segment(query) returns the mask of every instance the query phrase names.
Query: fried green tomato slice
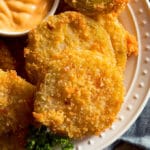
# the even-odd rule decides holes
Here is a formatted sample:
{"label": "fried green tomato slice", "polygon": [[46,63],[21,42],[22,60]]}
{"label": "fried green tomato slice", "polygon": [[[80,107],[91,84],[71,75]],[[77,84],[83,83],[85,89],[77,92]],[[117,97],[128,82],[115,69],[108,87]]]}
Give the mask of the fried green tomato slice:
{"label": "fried green tomato slice", "polygon": [[66,12],[58,15],[52,16],[51,16],[45,21],[40,24],[36,29],[32,30],[29,34],[29,41],[28,45],[25,49],[26,67],[27,72],[30,79],[32,83],[36,83],[44,76],[47,71],[49,67],[48,65],[50,58],[51,60],[51,55],[63,50],[67,49],[74,50],[82,50],[97,51],[108,57],[109,57],[109,61],[113,64],[115,64],[116,63],[114,51],[109,35],[104,28],[97,23],[97,21],[82,14],[77,12],[69,11],[71,12]]}
{"label": "fried green tomato slice", "polygon": [[35,98],[34,109],[33,115],[37,121],[49,127],[51,131],[58,134],[62,134],[71,138],[77,139],[82,138],[88,135],[98,135],[107,128],[111,126],[115,119],[118,112],[123,101],[124,93],[124,89],[122,75],[119,71],[117,67],[109,62],[109,58],[95,51],[95,52],[87,50],[82,51],[80,50],[65,50],[53,55],[49,61],[50,70],[46,73],[45,78],[41,84]]}
{"label": "fried green tomato slice", "polygon": [[3,41],[0,41],[0,59],[1,57],[0,62],[0,69],[3,69],[4,71],[11,70],[15,70],[16,68],[16,62],[14,58],[12,56],[10,52]]}
{"label": "fried green tomato slice", "polygon": [[117,13],[121,11],[127,4],[129,0],[65,0],[65,2],[69,4],[72,7],[86,14],[91,15],[96,15],[100,13],[109,13],[113,12]]}
{"label": "fried green tomato slice", "polygon": [[5,71],[0,70],[0,135],[4,133],[12,132],[16,132],[15,131],[23,128],[28,126],[31,120],[30,121],[32,115],[33,107],[33,98],[35,90],[35,87],[29,83],[17,76],[15,71],[3,72]]}
{"label": "fried green tomato slice", "polygon": [[117,62],[117,66],[119,67],[122,72],[124,72],[126,65],[127,60],[127,56],[133,55],[137,56],[138,52],[138,44],[135,36],[129,33],[123,26],[119,21],[117,17],[112,14],[108,14],[106,15],[99,15],[98,18],[97,23],[98,21],[99,25],[103,27],[110,36],[110,39],[114,50],[115,56]]}
{"label": "fried green tomato slice", "polygon": [[31,82],[35,84],[44,76],[48,69],[48,63],[50,59],[52,54],[66,49],[81,50],[97,51],[107,56],[112,64],[116,63],[116,64],[120,69],[123,72],[125,69],[127,58],[127,54],[130,55],[133,53],[137,54],[138,48],[136,39],[133,35],[129,34],[118,20],[116,16],[108,14],[109,15],[99,15],[96,19],[92,19],[82,14],[75,12],[71,11],[67,12],[54,16],[50,16],[47,21],[42,22],[36,29],[32,30],[29,34],[29,41],[28,45],[25,49],[26,67],[27,72]]}

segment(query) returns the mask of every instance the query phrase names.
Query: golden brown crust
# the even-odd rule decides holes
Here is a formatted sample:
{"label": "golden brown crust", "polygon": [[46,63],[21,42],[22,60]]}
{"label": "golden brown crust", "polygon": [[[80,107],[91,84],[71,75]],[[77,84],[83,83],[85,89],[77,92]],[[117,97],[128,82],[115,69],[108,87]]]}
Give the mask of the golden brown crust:
{"label": "golden brown crust", "polygon": [[138,55],[138,44],[136,39],[135,36],[131,35],[132,34],[127,33],[126,40],[127,38],[127,49],[128,47],[127,55],[128,57],[132,55],[132,54],[136,56]]}
{"label": "golden brown crust", "polygon": [[124,9],[129,1],[130,0],[87,0],[89,1],[85,0],[65,0],[66,4],[67,3],[71,6],[79,11],[80,11],[88,15],[99,15],[100,13],[102,14],[111,13],[113,12],[118,13]]}
{"label": "golden brown crust", "polygon": [[66,12],[59,15],[49,17],[48,22],[43,22],[38,28],[29,33],[29,44],[25,49],[26,65],[26,69],[28,73],[30,79],[32,83],[37,83],[37,81],[41,79],[48,69],[47,62],[53,53],[66,49],[79,49],[83,50],[84,49],[92,51],[98,51],[108,56],[110,61],[114,64],[116,60],[117,65],[124,71],[126,64],[127,58],[127,54],[132,52],[137,53],[138,50],[136,38],[127,32],[118,20],[116,16],[110,15],[101,15],[95,20],[85,16],[79,13],[70,11],[71,12]]}
{"label": "golden brown crust", "polygon": [[112,14],[109,14],[105,15],[99,15],[98,18],[96,18],[99,23],[107,32],[110,36],[110,38],[114,51],[117,63],[117,64],[123,72],[125,69],[127,60],[127,56],[129,56],[133,54],[136,55],[138,54],[138,44],[135,36],[129,33],[123,26],[119,21],[116,15]]}
{"label": "golden brown crust", "polygon": [[127,58],[127,53],[131,46],[129,47],[129,43],[134,47],[137,48],[135,42],[129,42],[128,34],[130,35],[123,27],[115,16],[111,15],[102,15],[96,19],[92,19],[82,14],[75,12],[66,12],[59,15],[49,17],[48,20],[42,23],[34,30],[29,33],[29,43],[26,49],[25,47],[26,67],[28,74],[33,82],[38,83],[39,87],[36,97],[34,110],[33,114],[36,120],[49,127],[54,132],[66,135],[72,138],[81,138],[87,135],[99,134],[112,124],[119,110],[123,100],[124,90],[123,83],[123,71],[124,71]]}
{"label": "golden brown crust", "polygon": [[111,126],[112,123],[115,119],[118,112],[123,101],[124,91],[123,83],[122,74],[119,73],[118,68],[114,65],[110,63],[108,58],[100,53],[86,50],[65,50],[56,54],[49,60],[49,64],[50,68],[44,79],[36,96],[34,107],[34,112],[33,114],[36,120],[49,127],[52,131],[56,133],[63,134],[72,138],[80,138],[84,137],[88,135],[98,135],[107,128]]}
{"label": "golden brown crust", "polygon": [[113,48],[111,43],[109,34],[108,34],[102,26],[99,26],[96,21],[79,13],[71,11],[70,12],[66,12],[59,15],[49,17],[48,20],[40,24],[36,29],[31,31],[29,34],[29,43],[27,47],[25,49],[26,65],[26,69],[30,78],[33,83],[36,83],[46,72],[48,68],[47,64],[52,54],[66,49],[70,49],[84,50],[84,49],[92,51],[98,51],[109,57],[109,61],[113,63],[117,62],[116,61],[114,55]]}
{"label": "golden brown crust", "polygon": [[14,132],[15,131],[21,128],[27,127],[29,123],[32,115],[31,114],[33,107],[33,98],[35,90],[35,87],[28,83],[24,80],[17,76],[15,71],[5,72],[1,70],[0,71],[0,114],[1,112],[0,119],[0,134],[9,132],[10,131]]}

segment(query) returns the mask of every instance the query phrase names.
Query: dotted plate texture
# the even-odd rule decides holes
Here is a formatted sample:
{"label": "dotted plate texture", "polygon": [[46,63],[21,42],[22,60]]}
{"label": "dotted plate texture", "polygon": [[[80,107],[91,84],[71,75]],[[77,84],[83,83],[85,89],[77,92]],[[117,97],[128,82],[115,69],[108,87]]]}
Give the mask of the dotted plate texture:
{"label": "dotted plate texture", "polygon": [[112,143],[124,133],[134,122],[140,114],[146,104],[148,100],[148,97],[150,93],[149,89],[150,85],[150,6],[148,6],[148,0],[131,0],[131,1],[125,11],[121,14],[120,19],[120,20],[124,26],[129,32],[134,34],[137,38],[139,46],[139,53],[138,57],[130,57],[128,60],[125,73],[125,79],[126,93],[125,100],[121,109],[120,113],[118,114],[118,118],[114,123],[111,128],[102,133],[97,137],[86,137],[88,138],[81,140],[83,141],[76,141],[75,144],[75,150],[101,150],[103,149]]}

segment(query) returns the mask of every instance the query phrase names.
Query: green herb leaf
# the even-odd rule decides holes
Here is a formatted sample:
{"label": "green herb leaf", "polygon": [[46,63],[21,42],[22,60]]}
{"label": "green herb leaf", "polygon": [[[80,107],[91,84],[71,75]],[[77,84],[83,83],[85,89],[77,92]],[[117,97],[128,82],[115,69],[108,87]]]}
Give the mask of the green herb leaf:
{"label": "green herb leaf", "polygon": [[54,150],[54,147],[58,146],[62,149],[60,150],[73,150],[73,144],[69,138],[62,137],[54,134],[47,130],[48,129],[44,126],[39,127],[41,128],[36,128],[33,126],[32,125],[29,129],[29,133],[27,137],[27,139],[26,150]]}

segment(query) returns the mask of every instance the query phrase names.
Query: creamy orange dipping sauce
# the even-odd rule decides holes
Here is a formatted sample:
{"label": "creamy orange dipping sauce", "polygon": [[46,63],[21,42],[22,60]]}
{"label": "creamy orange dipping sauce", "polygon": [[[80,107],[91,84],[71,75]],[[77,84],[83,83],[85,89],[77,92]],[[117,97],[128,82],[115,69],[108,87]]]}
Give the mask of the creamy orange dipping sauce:
{"label": "creamy orange dipping sauce", "polygon": [[0,30],[3,31],[9,31],[14,32],[23,31],[34,28],[34,27],[40,23],[43,18],[47,15],[53,3],[53,0],[0,0]]}

